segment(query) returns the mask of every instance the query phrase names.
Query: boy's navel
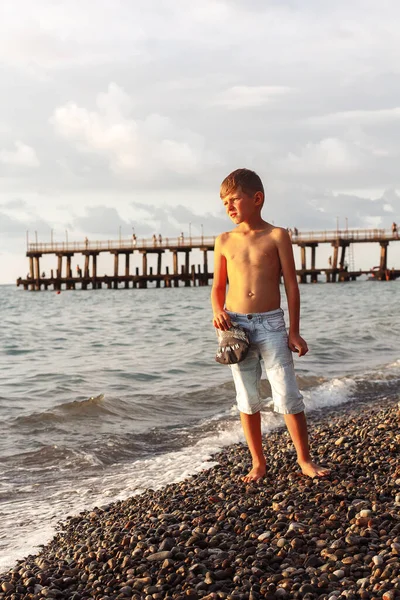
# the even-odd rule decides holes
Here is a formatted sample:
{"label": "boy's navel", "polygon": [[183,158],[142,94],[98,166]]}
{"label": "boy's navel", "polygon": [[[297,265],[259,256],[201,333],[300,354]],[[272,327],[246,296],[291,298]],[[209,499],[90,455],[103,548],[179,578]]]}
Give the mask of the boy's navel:
{"label": "boy's navel", "polygon": [[249,291],[248,294],[249,297],[251,297],[255,295],[253,292]]}

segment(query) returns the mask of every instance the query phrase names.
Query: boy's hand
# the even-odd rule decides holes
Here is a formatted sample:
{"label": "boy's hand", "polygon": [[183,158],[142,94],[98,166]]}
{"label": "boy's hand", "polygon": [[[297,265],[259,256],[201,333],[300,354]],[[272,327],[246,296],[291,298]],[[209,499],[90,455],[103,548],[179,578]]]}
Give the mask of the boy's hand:
{"label": "boy's hand", "polygon": [[229,315],[223,310],[219,312],[214,314],[213,323],[214,327],[222,330],[225,331],[229,330],[231,326],[231,321]]}
{"label": "boy's hand", "polygon": [[291,351],[298,353],[299,357],[305,355],[308,351],[308,347],[306,341],[298,334],[289,332],[288,345]]}

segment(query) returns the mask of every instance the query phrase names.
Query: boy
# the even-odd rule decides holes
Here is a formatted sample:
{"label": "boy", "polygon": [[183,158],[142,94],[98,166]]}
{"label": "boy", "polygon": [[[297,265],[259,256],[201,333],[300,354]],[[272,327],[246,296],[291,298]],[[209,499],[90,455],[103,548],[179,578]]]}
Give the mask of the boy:
{"label": "boy", "polygon": [[[297,452],[297,459],[303,473],[311,477],[319,477],[329,474],[328,470],[314,463],[310,456],[303,398],[298,389],[294,371],[292,352],[297,352],[301,357],[308,352],[307,344],[299,333],[300,301],[291,241],[287,231],[263,221],[261,211],[264,201],[264,189],[260,177],[254,172],[247,169],[238,169],[226,177],[221,185],[220,195],[227,213],[238,227],[217,237],[214,252],[214,279],[211,297],[214,317],[213,321],[214,327],[228,331],[232,321],[239,323],[248,332],[251,344],[247,357],[240,363],[231,365],[243,429],[252,458],[252,470],[242,479],[247,482],[260,480],[266,474],[266,462],[262,448],[259,386],[261,375],[260,359],[263,359],[271,387],[275,411],[284,414],[285,422]],[[290,322],[289,336],[287,333],[280,303],[280,278],[282,272],[288,303]],[[227,278],[230,286],[226,295]]]}

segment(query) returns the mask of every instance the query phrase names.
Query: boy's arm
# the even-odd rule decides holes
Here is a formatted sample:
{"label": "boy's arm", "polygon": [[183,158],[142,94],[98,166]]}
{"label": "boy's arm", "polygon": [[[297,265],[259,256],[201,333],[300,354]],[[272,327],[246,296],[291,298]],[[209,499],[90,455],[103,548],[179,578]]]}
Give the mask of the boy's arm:
{"label": "boy's arm", "polygon": [[215,241],[214,254],[214,275],[211,296],[211,300],[213,312],[213,326],[219,329],[226,330],[230,328],[231,324],[229,316],[224,309],[226,293],[227,275],[227,268],[226,259],[222,252],[222,236],[218,236]]}
{"label": "boy's arm", "polygon": [[301,337],[299,332],[300,326],[300,297],[297,279],[295,264],[291,239],[287,231],[280,227],[277,231],[277,245],[279,257],[281,265],[288,305],[290,327],[289,328],[289,346],[292,351],[298,352],[301,357],[309,351],[305,340]]}

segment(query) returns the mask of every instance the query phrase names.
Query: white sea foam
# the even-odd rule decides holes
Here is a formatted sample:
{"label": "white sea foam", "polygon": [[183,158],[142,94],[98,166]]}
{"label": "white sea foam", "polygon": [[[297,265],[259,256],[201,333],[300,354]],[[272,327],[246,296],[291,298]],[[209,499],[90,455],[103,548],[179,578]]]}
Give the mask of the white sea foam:
{"label": "white sea foam", "polygon": [[354,392],[356,385],[356,381],[351,378],[336,378],[325,382],[315,388],[303,392],[304,400],[306,406],[306,410],[313,410],[331,406],[339,405],[348,402]]}
{"label": "white sea foam", "polygon": [[386,369],[396,368],[400,368],[400,358],[394,361],[395,362],[390,363],[385,366]]}

